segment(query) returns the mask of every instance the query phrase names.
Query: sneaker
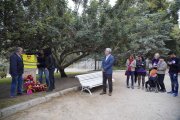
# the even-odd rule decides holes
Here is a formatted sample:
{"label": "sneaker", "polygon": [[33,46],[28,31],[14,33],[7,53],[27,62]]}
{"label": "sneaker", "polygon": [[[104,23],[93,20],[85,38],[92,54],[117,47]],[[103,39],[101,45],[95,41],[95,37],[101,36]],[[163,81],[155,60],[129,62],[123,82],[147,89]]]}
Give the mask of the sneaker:
{"label": "sneaker", "polygon": [[112,96],[112,92],[111,92],[107,95]]}
{"label": "sneaker", "polygon": [[173,91],[169,91],[171,92],[167,92],[167,94],[173,94]]}
{"label": "sneaker", "polygon": [[178,93],[174,93],[173,96],[173,97],[177,97],[178,95]]}
{"label": "sneaker", "polygon": [[127,86],[127,88],[130,88],[130,86]]}
{"label": "sneaker", "polygon": [[100,95],[102,95],[106,94],[106,92],[101,92]]}
{"label": "sneaker", "polygon": [[24,94],[22,93],[17,93],[17,96],[22,96]]}

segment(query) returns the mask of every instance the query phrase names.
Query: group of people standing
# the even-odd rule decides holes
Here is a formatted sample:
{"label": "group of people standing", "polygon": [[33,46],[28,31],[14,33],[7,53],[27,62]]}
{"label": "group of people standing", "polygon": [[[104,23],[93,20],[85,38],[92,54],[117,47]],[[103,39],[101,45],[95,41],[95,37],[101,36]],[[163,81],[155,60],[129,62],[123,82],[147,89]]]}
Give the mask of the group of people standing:
{"label": "group of people standing", "polygon": [[[180,60],[177,58],[175,53],[171,51],[171,52],[168,53],[168,60],[166,64],[165,58],[167,57],[163,56],[160,56],[157,52],[154,56],[154,57],[150,63],[149,63],[144,59],[142,55],[138,55],[135,59],[134,55],[130,55],[126,62],[126,71],[125,75],[127,76],[126,84],[128,89],[129,88],[132,87],[130,88],[134,89],[134,82],[135,84],[137,80],[138,82],[138,89],[142,88],[141,87],[141,85],[143,90],[145,86],[145,79],[146,75],[149,75],[150,78],[157,77],[158,89],[161,92],[166,92],[165,83],[164,85],[164,80],[167,68],[169,68],[169,75],[170,77],[172,90],[169,92],[167,93],[172,94],[176,97],[178,94],[178,86],[179,88],[178,79],[178,74],[180,70],[179,71]],[[129,80],[131,77],[131,87],[129,84]],[[150,71],[154,69],[157,69],[154,71]],[[142,85],[141,83],[142,80]]]}
{"label": "group of people standing", "polygon": [[[145,78],[147,74],[148,73],[150,73],[148,78],[152,78],[156,77],[158,82],[158,87],[159,91],[163,92],[167,92],[164,83],[164,79],[166,72],[167,68],[169,68],[169,74],[171,82],[171,91],[167,93],[174,95],[172,96],[178,96],[178,90],[179,86],[178,81],[178,74],[180,70],[180,62],[179,58],[177,58],[175,53],[173,52],[169,52],[169,59],[166,64],[165,60],[165,56],[161,56],[157,53],[155,54],[153,59],[150,64],[147,65],[147,61],[144,59],[142,55],[138,55],[135,59],[134,55],[130,55],[126,62],[126,67],[127,67],[125,75],[127,75],[127,81],[126,79],[127,88],[131,88],[134,89],[134,85],[138,80],[138,89],[142,88],[143,89],[144,89],[145,83]],[[55,67],[55,62],[52,55],[51,49],[47,49],[45,50],[41,50],[37,53],[37,57],[38,65],[37,63],[39,78],[39,82],[43,84],[43,74],[45,75],[46,83],[48,86],[48,92],[53,90],[55,87],[54,75]],[[17,95],[22,95],[23,91],[22,90],[23,79],[22,76],[24,72],[24,66],[23,61],[21,56],[23,53],[23,49],[19,46],[14,53],[10,56],[10,75],[12,76],[11,89],[11,97],[15,97]],[[114,58],[111,54],[112,50],[110,48],[106,48],[105,51],[105,56],[102,61],[103,83],[103,91],[99,94],[102,95],[106,94],[107,84],[106,86],[108,80],[109,90],[109,94],[107,95],[111,96],[113,91],[112,78],[114,59]],[[129,84],[129,80],[131,77],[131,87]],[[148,68],[150,72],[148,72],[147,71],[147,66],[148,66]],[[149,65],[150,65],[152,66],[150,68]]]}
{"label": "group of people standing", "polygon": [[[17,47],[10,57],[10,68],[9,72],[12,78],[10,93],[11,97],[14,97],[18,95],[22,95],[23,93],[23,79],[24,67],[23,60],[21,55],[23,54],[23,48],[19,47]],[[37,54],[37,59],[38,63],[37,63],[39,78],[39,82],[42,83],[43,78],[43,74],[44,74],[46,79],[46,83],[48,87],[47,93],[55,89],[54,75],[55,67],[55,62],[52,55],[51,49],[46,49],[44,50],[40,50]]]}
{"label": "group of people standing", "polygon": [[47,93],[48,92],[53,91],[54,88],[55,90],[55,81],[54,77],[55,65],[55,61],[52,55],[51,49],[47,49],[43,50],[39,50],[39,52],[37,54],[37,58],[38,66],[37,64],[38,71],[39,81],[42,85],[43,81],[43,74],[45,75],[46,83],[48,87]]}

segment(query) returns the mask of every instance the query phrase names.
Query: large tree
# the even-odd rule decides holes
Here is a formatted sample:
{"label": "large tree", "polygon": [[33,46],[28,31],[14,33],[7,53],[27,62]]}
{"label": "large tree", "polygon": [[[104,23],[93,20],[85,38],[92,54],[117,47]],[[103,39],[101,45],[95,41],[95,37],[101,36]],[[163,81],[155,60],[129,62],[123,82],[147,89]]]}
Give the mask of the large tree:
{"label": "large tree", "polygon": [[[7,51],[13,47],[11,46],[21,46],[25,48],[28,52],[36,51],[37,49],[51,47],[57,66],[61,73],[61,77],[66,77],[64,70],[68,66],[86,56],[103,48],[104,43],[102,37],[102,31],[99,26],[99,22],[100,18],[99,14],[101,14],[99,8],[102,4],[95,0],[91,1],[89,6],[87,6],[87,2],[82,2],[84,9],[82,15],[80,15],[69,9],[65,0],[50,0],[52,1],[44,0],[29,0],[25,1],[21,0],[17,1],[16,0],[8,1],[4,0],[2,6],[1,6],[3,14],[2,28],[3,34],[1,40],[5,46],[2,46],[3,50]],[[8,18],[5,16],[10,16]],[[5,23],[9,21],[9,23]]]}
{"label": "large tree", "polygon": [[[24,47],[27,52],[34,52],[39,49],[51,47],[57,66],[61,73],[61,77],[66,77],[64,69],[82,58],[93,54],[97,55],[106,47],[111,47],[115,54],[131,52],[142,52],[145,54],[153,53],[154,51],[165,52],[169,49],[174,48],[179,49],[179,30],[175,27],[177,23],[177,15],[174,14],[179,8],[179,4],[178,0],[173,5],[169,6],[169,3],[164,0],[117,0],[116,5],[112,7],[109,3],[109,0],[73,0],[76,6],[74,10],[69,9],[67,6],[67,0],[3,0],[0,3],[0,38],[1,42],[0,49],[1,54],[7,54],[13,47],[20,46]],[[80,6],[83,8],[82,13],[78,13]],[[174,47],[173,41],[178,44]],[[172,9],[170,14],[167,9]]]}

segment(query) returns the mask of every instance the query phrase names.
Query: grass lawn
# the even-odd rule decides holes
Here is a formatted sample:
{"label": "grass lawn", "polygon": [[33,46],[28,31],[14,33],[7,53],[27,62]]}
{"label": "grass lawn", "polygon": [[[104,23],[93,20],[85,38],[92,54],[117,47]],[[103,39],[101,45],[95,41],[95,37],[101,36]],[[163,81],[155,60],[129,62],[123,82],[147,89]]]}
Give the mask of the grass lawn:
{"label": "grass lawn", "polygon": [[7,77],[9,78],[4,78],[0,79],[0,84],[10,84],[11,82],[11,78]]}
{"label": "grass lawn", "polygon": [[[0,84],[10,84],[11,82],[11,78],[9,76],[8,78],[4,78],[0,79]],[[83,74],[84,73],[76,72],[67,72],[67,75],[71,76],[79,74]],[[60,78],[60,73],[55,73],[54,76],[55,74],[55,78]],[[38,76],[37,74],[37,78],[38,80]]]}
{"label": "grass lawn", "polygon": [[114,65],[113,70],[125,70],[127,68],[124,66],[115,66]]}
{"label": "grass lawn", "polygon": [[[2,78],[4,79],[0,79],[0,109],[10,106],[23,102],[39,97],[45,96],[46,95],[50,93],[45,92],[41,92],[33,93],[32,95],[28,95],[18,96],[15,98],[10,98],[9,95],[10,90],[11,78]],[[80,83],[76,80],[75,80],[74,76],[78,74],[84,74],[81,72],[82,73],[78,72],[69,72],[67,73],[68,77],[66,78],[61,78],[59,73],[55,73],[56,85],[56,90],[54,91],[57,91],[72,87],[76,86]]]}

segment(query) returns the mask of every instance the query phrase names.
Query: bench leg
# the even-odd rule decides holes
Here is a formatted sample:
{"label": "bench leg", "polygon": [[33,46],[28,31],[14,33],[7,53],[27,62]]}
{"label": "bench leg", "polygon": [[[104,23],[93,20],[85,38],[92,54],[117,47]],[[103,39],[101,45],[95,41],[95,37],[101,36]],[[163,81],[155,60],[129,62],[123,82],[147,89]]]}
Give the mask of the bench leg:
{"label": "bench leg", "polygon": [[89,88],[85,88],[83,89],[88,91],[91,96],[92,94],[92,93]]}
{"label": "bench leg", "polygon": [[81,90],[81,95],[84,90],[84,87],[82,87]]}
{"label": "bench leg", "polygon": [[88,87],[82,87],[81,91],[81,95],[83,91],[86,90],[88,91],[91,96],[92,94],[92,93]]}

